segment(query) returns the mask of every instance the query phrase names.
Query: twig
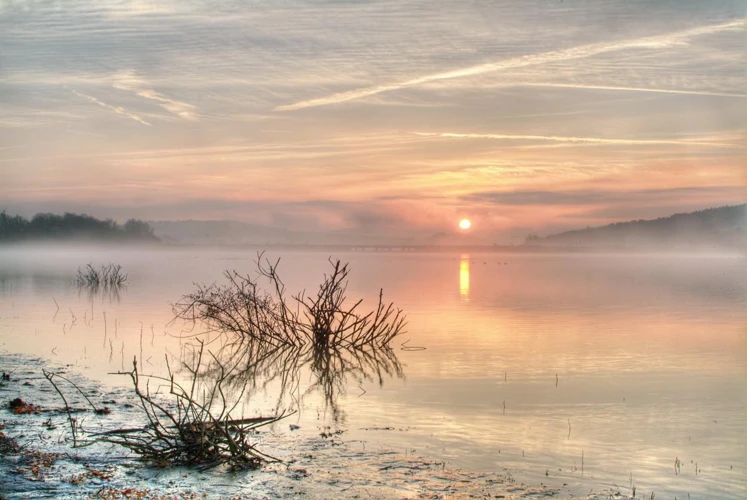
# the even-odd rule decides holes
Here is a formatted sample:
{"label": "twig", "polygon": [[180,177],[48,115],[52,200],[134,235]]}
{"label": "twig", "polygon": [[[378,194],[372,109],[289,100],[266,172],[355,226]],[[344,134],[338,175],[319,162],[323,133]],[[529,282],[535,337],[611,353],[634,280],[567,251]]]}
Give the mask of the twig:
{"label": "twig", "polygon": [[68,415],[68,419],[71,429],[73,440],[73,447],[77,447],[77,438],[75,426],[75,420],[72,415],[69,405],[65,397],[53,380],[54,374],[47,371],[43,369],[42,371],[44,376],[53,386],[62,399],[64,403],[66,411]]}

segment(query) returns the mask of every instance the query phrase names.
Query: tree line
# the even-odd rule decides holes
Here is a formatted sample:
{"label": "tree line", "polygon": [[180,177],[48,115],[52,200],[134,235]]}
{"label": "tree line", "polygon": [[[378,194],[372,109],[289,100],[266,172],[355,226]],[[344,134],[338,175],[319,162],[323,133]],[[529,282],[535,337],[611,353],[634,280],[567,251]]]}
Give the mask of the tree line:
{"label": "tree line", "polygon": [[127,220],[123,225],[111,219],[101,220],[85,214],[65,213],[61,215],[49,213],[39,213],[28,219],[18,215],[10,216],[3,210],[0,214],[0,242],[39,240],[88,240],[121,241],[129,240],[154,242],[160,240],[153,234],[153,228],[145,221],[134,219]]}

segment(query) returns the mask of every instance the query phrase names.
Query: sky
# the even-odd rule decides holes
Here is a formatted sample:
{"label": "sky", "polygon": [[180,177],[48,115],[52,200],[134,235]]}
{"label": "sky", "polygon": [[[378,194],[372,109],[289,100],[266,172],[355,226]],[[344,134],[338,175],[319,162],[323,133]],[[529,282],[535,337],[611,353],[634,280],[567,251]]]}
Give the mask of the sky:
{"label": "sky", "polygon": [[[747,198],[747,76],[747,1],[695,0],[389,0],[383,1],[305,0],[242,1],[234,0],[0,0],[0,209],[29,216],[39,212],[83,212],[101,218],[234,220],[304,231],[346,231],[426,241],[465,237],[477,243],[520,243],[526,236],[745,202]],[[469,235],[458,236],[458,221],[465,217],[473,220]]]}

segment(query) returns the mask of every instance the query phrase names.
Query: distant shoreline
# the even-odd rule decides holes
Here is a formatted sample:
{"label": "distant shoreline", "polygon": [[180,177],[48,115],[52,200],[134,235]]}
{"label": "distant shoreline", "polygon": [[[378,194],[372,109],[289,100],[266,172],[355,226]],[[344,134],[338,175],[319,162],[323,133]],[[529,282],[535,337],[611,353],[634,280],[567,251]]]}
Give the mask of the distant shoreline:
{"label": "distant shoreline", "polygon": [[243,250],[266,251],[335,252],[389,254],[434,254],[438,253],[483,254],[547,255],[552,254],[579,254],[590,255],[594,254],[611,255],[619,254],[630,255],[654,254],[659,255],[718,255],[740,257],[747,255],[744,251],[734,248],[715,247],[711,248],[703,247],[603,247],[512,245],[405,245],[401,244],[379,245],[330,244],[326,245],[257,244],[253,243],[237,244],[223,244],[164,243],[155,246],[165,248]]}
{"label": "distant shoreline", "polygon": [[274,245],[237,244],[219,245],[190,245],[183,246],[196,247],[247,248],[259,248],[271,250],[320,251],[343,251],[367,253],[503,253],[528,254],[579,253],[577,254],[602,253],[608,254],[621,253],[637,254],[644,253],[695,253],[714,252],[739,255],[744,253],[734,249],[718,247],[711,248],[695,247],[618,247],[612,246],[604,247],[560,246],[506,245],[404,245],[400,244],[384,245],[286,245],[282,244]]}
{"label": "distant shoreline", "polygon": [[486,254],[517,254],[533,255],[562,254],[641,255],[645,254],[666,255],[717,255],[741,257],[747,256],[747,252],[741,249],[728,247],[669,247],[577,246],[533,245],[417,245],[393,244],[361,245],[351,244],[308,244],[214,243],[182,243],[158,241],[75,239],[26,239],[24,240],[0,241],[0,248],[49,247],[69,248],[93,246],[102,248],[131,249],[175,250],[184,249],[229,250],[319,252],[372,253],[381,254],[433,254],[437,253]]}

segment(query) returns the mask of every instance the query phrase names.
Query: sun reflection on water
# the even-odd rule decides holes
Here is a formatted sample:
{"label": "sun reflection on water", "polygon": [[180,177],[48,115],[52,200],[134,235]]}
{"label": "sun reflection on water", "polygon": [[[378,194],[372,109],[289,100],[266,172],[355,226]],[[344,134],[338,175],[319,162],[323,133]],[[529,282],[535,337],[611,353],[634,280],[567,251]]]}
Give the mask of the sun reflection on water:
{"label": "sun reflection on water", "polygon": [[469,301],[470,283],[470,258],[468,254],[462,254],[460,258],[460,298],[465,301]]}

